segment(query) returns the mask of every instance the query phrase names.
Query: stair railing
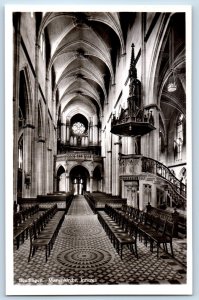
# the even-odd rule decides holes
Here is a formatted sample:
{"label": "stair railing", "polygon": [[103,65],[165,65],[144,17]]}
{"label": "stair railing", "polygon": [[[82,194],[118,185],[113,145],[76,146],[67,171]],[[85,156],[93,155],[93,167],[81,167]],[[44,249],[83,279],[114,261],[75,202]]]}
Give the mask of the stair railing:
{"label": "stair railing", "polygon": [[170,182],[174,187],[175,185],[176,190],[182,197],[186,198],[187,190],[187,186],[178,179],[175,176],[168,167],[158,161],[155,160],[151,158],[145,157],[143,155],[142,160],[142,172],[146,172],[154,174],[159,176],[165,179]]}

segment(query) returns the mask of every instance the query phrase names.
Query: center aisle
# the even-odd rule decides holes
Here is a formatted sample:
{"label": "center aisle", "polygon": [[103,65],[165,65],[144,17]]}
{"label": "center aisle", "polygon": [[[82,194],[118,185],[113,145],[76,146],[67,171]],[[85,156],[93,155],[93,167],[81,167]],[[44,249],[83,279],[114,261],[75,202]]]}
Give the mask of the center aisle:
{"label": "center aisle", "polygon": [[[83,195],[79,195],[74,197],[59,236],[60,246],[60,250],[64,248],[64,251],[60,251],[56,258],[56,259],[67,273],[67,277],[75,276],[79,283],[92,283],[99,282],[99,278],[96,277],[95,269],[103,266],[108,267],[110,263],[112,263],[115,256],[112,246],[107,238],[105,233],[98,220],[97,215],[94,214]],[[100,276],[101,283],[106,283],[102,276]],[[101,270],[99,275],[103,274],[103,270]]]}
{"label": "center aisle", "polygon": [[67,215],[82,215],[80,216],[87,215],[93,215],[93,213],[84,196],[80,195],[76,196],[74,196],[73,200],[69,209]]}

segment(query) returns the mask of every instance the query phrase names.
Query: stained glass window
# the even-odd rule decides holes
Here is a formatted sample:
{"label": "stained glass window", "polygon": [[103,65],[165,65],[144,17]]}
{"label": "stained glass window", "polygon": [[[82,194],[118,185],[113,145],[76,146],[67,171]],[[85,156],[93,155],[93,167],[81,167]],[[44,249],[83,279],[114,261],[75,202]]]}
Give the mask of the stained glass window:
{"label": "stained glass window", "polygon": [[77,122],[73,124],[72,129],[74,133],[74,134],[79,135],[83,134],[84,133],[86,128],[85,128],[84,124],[80,123],[81,122]]}

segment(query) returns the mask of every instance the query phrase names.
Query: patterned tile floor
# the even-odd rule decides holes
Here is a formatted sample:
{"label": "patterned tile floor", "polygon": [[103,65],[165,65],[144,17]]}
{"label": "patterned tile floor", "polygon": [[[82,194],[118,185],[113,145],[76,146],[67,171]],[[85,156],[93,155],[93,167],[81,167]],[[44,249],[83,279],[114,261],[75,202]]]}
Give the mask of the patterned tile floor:
{"label": "patterned tile floor", "polygon": [[123,261],[121,260],[97,219],[97,215],[94,215],[83,196],[76,196],[73,201],[59,233],[52,251],[47,263],[45,261],[44,251],[38,250],[29,263],[27,261],[29,250],[29,239],[14,252],[14,280],[15,284],[41,284],[46,285],[69,284],[167,284],[186,284],[186,241],[182,240],[174,240],[174,253],[178,260],[171,258],[161,250],[159,259],[157,259],[155,251],[152,253],[145,247],[143,243],[138,242],[138,248],[139,260],[127,249],[124,249]]}

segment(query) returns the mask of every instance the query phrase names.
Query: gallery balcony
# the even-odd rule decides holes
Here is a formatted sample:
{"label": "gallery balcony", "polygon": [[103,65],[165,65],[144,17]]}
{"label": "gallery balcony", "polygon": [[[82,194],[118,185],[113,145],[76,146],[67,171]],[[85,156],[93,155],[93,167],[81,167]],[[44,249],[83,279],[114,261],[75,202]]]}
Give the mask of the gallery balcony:
{"label": "gallery balcony", "polygon": [[99,155],[93,154],[86,152],[83,151],[79,152],[71,152],[73,151],[66,153],[62,154],[58,154],[56,157],[56,160],[59,161],[64,161],[62,160],[68,161],[72,161],[83,162],[83,161],[102,162],[102,157]]}

